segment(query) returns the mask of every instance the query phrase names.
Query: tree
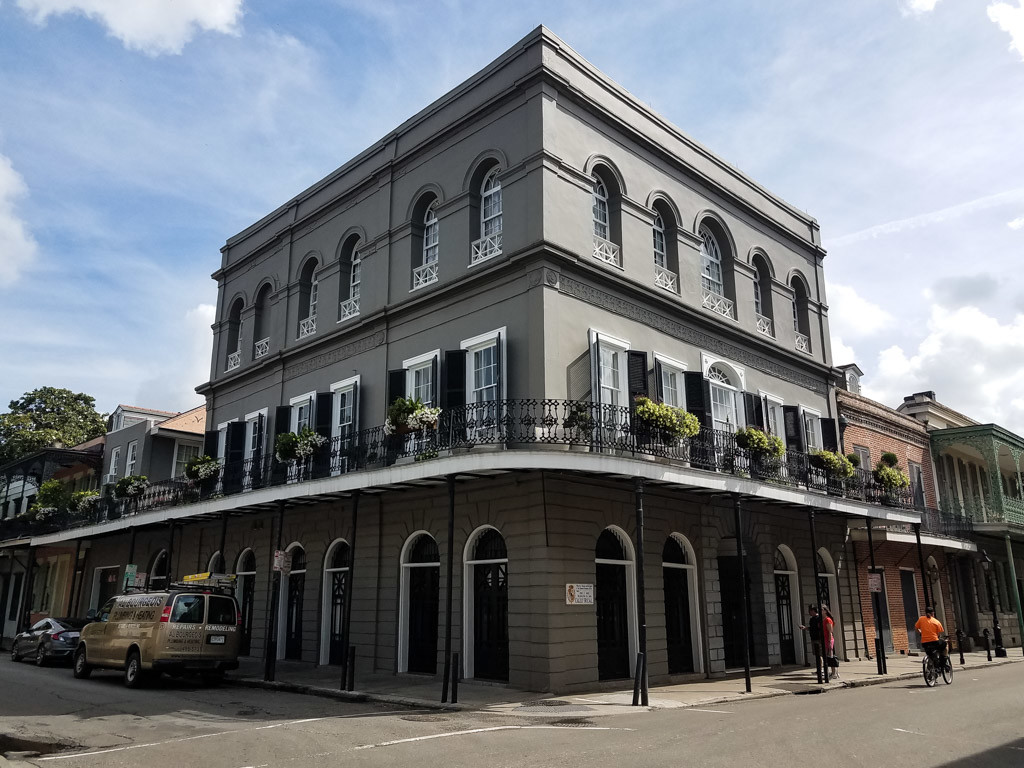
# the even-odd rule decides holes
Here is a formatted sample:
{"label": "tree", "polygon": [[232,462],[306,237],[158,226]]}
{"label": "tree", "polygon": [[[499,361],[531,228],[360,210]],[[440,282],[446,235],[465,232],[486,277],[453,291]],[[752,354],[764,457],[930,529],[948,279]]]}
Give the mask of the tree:
{"label": "tree", "polygon": [[18,458],[50,446],[59,441],[68,447],[76,445],[104,434],[106,430],[106,417],[96,411],[94,398],[84,393],[75,393],[67,389],[50,387],[43,387],[24,394],[21,398],[9,402],[9,413],[0,414],[0,466]]}

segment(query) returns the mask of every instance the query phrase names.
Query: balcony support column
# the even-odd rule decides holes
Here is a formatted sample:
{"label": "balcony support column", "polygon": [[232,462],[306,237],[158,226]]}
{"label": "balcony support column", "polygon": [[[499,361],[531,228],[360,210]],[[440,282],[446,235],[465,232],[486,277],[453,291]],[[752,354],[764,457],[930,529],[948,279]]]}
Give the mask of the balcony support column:
{"label": "balcony support column", "polygon": [[750,663],[751,650],[750,645],[750,632],[748,628],[751,621],[748,590],[746,583],[747,579],[745,563],[742,530],[742,509],[740,493],[733,493],[735,535],[737,551],[737,561],[740,579],[739,581],[743,607],[742,631],[744,654],[745,691],[749,694],[752,690]]}
{"label": "balcony support column", "polygon": [[926,607],[933,606],[932,601],[929,596],[929,587],[927,575],[927,571],[923,554],[920,532],[921,524],[916,522],[913,526],[915,534],[917,551],[922,582],[923,592]]}
{"label": "balcony support column", "polygon": [[1014,557],[1011,539],[1009,533],[1004,536],[1009,566],[1010,576],[1010,583],[1009,588],[1014,596],[1014,601],[1018,623],[1018,635],[1022,641],[1022,651],[1024,651],[1024,611],[1022,611],[1020,592],[1017,586],[1017,577],[1015,567]]}
{"label": "balcony support column", "polygon": [[14,552],[16,551],[12,548],[7,550],[7,570],[6,579],[4,582],[5,589],[4,594],[0,595],[0,647],[2,647],[2,643],[7,620],[10,610],[7,600],[8,596],[13,600],[18,600],[17,596],[13,594],[12,586],[15,561]]}
{"label": "balcony support column", "polygon": [[354,670],[349,667],[350,655],[349,651],[352,605],[354,596],[353,585],[353,578],[355,570],[355,561],[357,526],[360,497],[360,489],[355,489],[352,494],[352,519],[349,544],[349,552],[350,560],[345,587],[344,621],[342,632],[342,646],[345,650],[343,664],[341,690],[353,691],[354,683]]}
{"label": "balcony support column", "polygon": [[218,550],[221,557],[221,573],[228,573],[227,561],[225,552],[229,512],[226,507],[222,513],[220,537]]}
{"label": "balcony support column", "polygon": [[282,575],[280,570],[274,566],[277,554],[281,549],[283,545],[282,537],[285,511],[285,500],[278,500],[278,515],[276,537],[276,544],[271,556],[270,601],[266,625],[267,629],[266,640],[264,644],[264,681],[275,681],[276,672],[278,624],[279,616],[279,605]]}
{"label": "balcony support column", "polygon": [[[642,660],[642,669],[637,671],[641,682],[639,703],[643,706],[649,706],[649,696],[647,650],[646,598],[644,575],[644,547],[645,543],[644,528],[644,511],[643,504],[644,482],[643,478],[637,476],[634,480],[634,492],[636,523],[636,589],[639,656]],[[638,705],[635,691],[633,705]]]}
{"label": "balcony support column", "polygon": [[[65,615],[69,617],[73,617],[74,600],[78,579],[78,574],[79,564],[83,540],[80,537],[77,542],[76,549],[72,565],[72,581],[70,587]],[[4,620],[0,616],[0,623]]]}
{"label": "balcony support column", "polygon": [[[453,676],[451,648],[452,640],[453,562],[454,537],[455,497],[455,475],[446,475],[448,489],[449,505],[446,572],[446,587],[444,673],[441,703],[447,703],[449,694],[449,682]],[[454,670],[454,675],[458,676],[458,671]]]}
{"label": "balcony support column", "polygon": [[[879,601],[881,596],[877,592],[871,591],[871,598],[873,613],[873,623],[875,631],[876,658],[878,674],[885,674],[887,670],[885,652],[885,644],[878,621],[881,614]],[[866,519],[869,551],[870,573],[877,573],[873,545],[872,524],[871,518]],[[870,588],[870,577],[869,579],[869,590]]]}

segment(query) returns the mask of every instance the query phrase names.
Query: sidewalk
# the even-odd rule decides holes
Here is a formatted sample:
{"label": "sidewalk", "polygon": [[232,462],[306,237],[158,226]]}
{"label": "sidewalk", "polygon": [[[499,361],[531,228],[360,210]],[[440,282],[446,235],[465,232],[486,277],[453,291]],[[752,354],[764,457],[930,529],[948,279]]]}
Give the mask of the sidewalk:
{"label": "sidewalk", "polygon": [[[233,684],[363,701],[373,701],[420,708],[451,708],[517,715],[582,717],[633,712],[631,684],[615,691],[583,692],[554,696],[472,681],[459,682],[459,704],[441,704],[441,682],[438,678],[379,673],[357,677],[355,692],[340,691],[340,670],[335,667],[320,667],[298,662],[277,662],[277,682],[263,682],[263,661],[243,659],[238,671],[229,675],[228,681]],[[922,656],[896,655],[887,659],[888,673],[880,677],[875,661],[854,661],[840,665],[840,678],[822,686],[817,683],[814,669],[797,668],[755,673],[752,677],[752,692],[747,694],[742,673],[681,684],[650,687],[650,709],[700,707],[754,699],[797,694],[811,694],[921,677]],[[988,662],[985,652],[965,653],[965,664],[961,667],[958,654],[953,654],[954,676],[961,671],[1024,662],[1020,648],[1009,649],[1009,657]]]}

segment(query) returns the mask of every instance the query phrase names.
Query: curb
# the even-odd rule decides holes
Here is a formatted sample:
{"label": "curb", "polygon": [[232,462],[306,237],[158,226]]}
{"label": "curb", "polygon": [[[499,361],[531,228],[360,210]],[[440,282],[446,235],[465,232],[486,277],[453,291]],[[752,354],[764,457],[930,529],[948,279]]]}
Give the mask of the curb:
{"label": "curb", "polygon": [[[856,688],[882,684],[888,682],[913,679],[921,677],[921,671],[905,672],[891,675],[881,676],[876,675],[857,681],[839,681],[843,688]],[[1024,658],[1019,659],[1003,659],[962,665],[954,663],[954,670],[964,672],[1024,662]]]}
{"label": "curb", "polygon": [[309,695],[351,702],[369,702],[382,703],[418,709],[447,710],[456,710],[460,711],[478,709],[478,707],[457,703],[451,704],[394,695],[354,691],[343,691],[317,686],[277,681],[266,681],[254,679],[238,679],[226,678],[223,684],[235,686]]}

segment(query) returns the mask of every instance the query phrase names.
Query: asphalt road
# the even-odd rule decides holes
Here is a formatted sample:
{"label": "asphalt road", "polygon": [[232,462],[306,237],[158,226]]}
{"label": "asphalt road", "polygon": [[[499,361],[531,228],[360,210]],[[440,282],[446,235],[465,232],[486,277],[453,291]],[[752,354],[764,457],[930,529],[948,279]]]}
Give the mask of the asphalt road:
{"label": "asphalt road", "polygon": [[156,767],[249,768],[357,766],[414,766],[423,768],[556,766],[560,768],[630,766],[756,766],[825,765],[835,767],[1024,766],[1024,664],[958,674],[953,685],[927,689],[919,679],[816,695],[736,702],[707,709],[680,709],[598,717],[553,707],[549,717],[415,710],[235,687],[205,688],[200,683],[167,680],[150,689],[128,691],[113,673],[96,673],[91,681],[75,681],[68,668],[38,668],[5,660],[0,661],[0,752],[20,747],[58,750],[24,760],[42,768]]}

